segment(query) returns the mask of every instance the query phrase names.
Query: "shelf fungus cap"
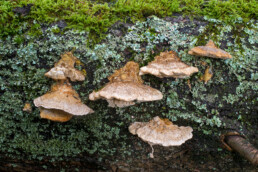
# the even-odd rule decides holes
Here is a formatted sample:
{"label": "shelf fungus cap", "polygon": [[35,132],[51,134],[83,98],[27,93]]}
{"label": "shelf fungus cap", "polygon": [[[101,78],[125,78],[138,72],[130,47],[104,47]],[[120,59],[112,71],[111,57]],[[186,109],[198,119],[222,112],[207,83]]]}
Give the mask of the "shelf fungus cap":
{"label": "shelf fungus cap", "polygon": [[148,122],[136,122],[132,124],[129,126],[129,130],[133,135],[137,135],[144,141],[150,144],[151,145],[174,146],[179,146],[185,142],[186,141],[192,138],[192,133],[193,129],[190,127],[182,127],[184,126],[179,127],[167,119],[162,119],[157,116],[155,118]]}
{"label": "shelf fungus cap", "polygon": [[143,84],[143,81],[139,75],[139,65],[136,63],[131,61],[127,63],[124,67],[118,70],[117,70],[108,78],[110,82],[103,88],[97,92],[93,91],[89,96],[89,100],[105,99],[109,102],[109,106],[112,107],[124,107],[136,104],[133,102],[135,101],[142,102],[159,100],[163,98],[163,96],[161,92],[160,91]]}
{"label": "shelf fungus cap", "polygon": [[188,54],[200,56],[205,56],[213,58],[225,59],[229,59],[233,57],[230,54],[223,50],[216,47],[212,40],[209,40],[207,44],[204,46],[200,46],[192,48],[188,53]]}
{"label": "shelf fungus cap", "polygon": [[85,80],[85,78],[84,74],[80,71],[74,68],[74,65],[77,60],[79,60],[71,53],[73,52],[68,52],[62,55],[61,54],[61,58],[49,72],[45,73],[45,77],[46,76],[55,80],[65,80],[69,77],[71,81],[81,81]]}
{"label": "shelf fungus cap", "polygon": [[34,102],[35,106],[40,107],[47,109],[52,109],[59,110],[63,111],[72,115],[77,115],[79,116],[84,115],[95,112],[87,106],[81,102],[81,100],[79,96],[69,83],[58,83],[52,87],[50,92],[42,96],[35,99],[34,98]]}
{"label": "shelf fungus cap", "polygon": [[154,61],[150,62],[147,66],[142,67],[140,70],[140,75],[149,74],[151,74],[156,76],[160,78],[166,77],[183,78],[187,77],[192,75],[193,73],[198,72],[198,68],[190,66],[182,62],[175,52],[171,51],[167,52],[161,52],[159,56],[156,56]]}

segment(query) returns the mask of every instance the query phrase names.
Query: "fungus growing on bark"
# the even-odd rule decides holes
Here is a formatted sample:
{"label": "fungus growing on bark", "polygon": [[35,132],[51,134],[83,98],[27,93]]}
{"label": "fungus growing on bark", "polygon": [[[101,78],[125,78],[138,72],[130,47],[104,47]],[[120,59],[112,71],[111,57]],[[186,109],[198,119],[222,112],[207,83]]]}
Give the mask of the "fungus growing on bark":
{"label": "fungus growing on bark", "polygon": [[55,65],[49,72],[45,73],[45,77],[46,76],[55,80],[65,80],[69,77],[71,81],[81,81],[85,80],[85,76],[84,76],[83,72],[80,71],[74,68],[74,65],[77,60],[79,60],[71,53],[73,52],[68,52],[62,55],[61,56],[61,60],[58,61]]}
{"label": "fungus growing on bark", "polygon": [[54,121],[61,122],[65,122],[69,121],[72,117],[74,115],[65,112],[61,110],[51,109],[46,109],[41,107],[39,108],[40,110],[40,117],[43,118],[48,119]]}
{"label": "fungus growing on bark", "polygon": [[233,57],[230,54],[223,50],[216,47],[212,40],[209,40],[207,44],[204,46],[200,46],[192,48],[188,53],[189,54],[199,56],[204,56],[214,58],[225,59],[229,59]]}
{"label": "fungus growing on bark", "polygon": [[198,68],[190,66],[182,62],[175,52],[171,51],[167,52],[161,52],[159,56],[156,56],[154,61],[150,62],[147,66],[141,67],[140,71],[140,75],[149,74],[150,74],[154,75],[160,78],[166,77],[183,78],[187,77],[193,74],[193,73],[198,72]]}
{"label": "fungus growing on bark", "polygon": [[207,83],[212,77],[213,76],[212,67],[210,67],[208,66],[205,70],[204,75],[199,78],[201,79],[199,80],[204,81],[205,84],[207,84]]}
{"label": "fungus growing on bark", "polygon": [[117,70],[109,77],[108,78],[110,82],[103,88],[97,92],[93,91],[89,96],[89,100],[106,99],[108,102],[110,107],[124,107],[136,104],[133,102],[135,101],[142,102],[159,100],[163,98],[163,96],[161,92],[155,89],[143,84],[143,81],[139,75],[139,65],[136,63],[131,61],[127,63],[124,67],[118,70]]}
{"label": "fungus growing on bark", "polygon": [[30,113],[32,112],[31,104],[29,103],[25,103],[23,110],[24,111]]}
{"label": "fungus growing on bark", "polygon": [[71,115],[76,115],[80,116],[82,115],[86,115],[90,113],[93,113],[94,111],[84,104],[80,100],[79,96],[69,83],[58,83],[53,86],[52,87],[50,92],[42,96],[35,99],[34,102],[35,106],[40,107],[41,109],[41,117],[46,118],[52,120],[63,122],[65,121],[63,118],[67,119],[68,121],[71,117]]}
{"label": "fungus growing on bark", "polygon": [[190,127],[179,127],[167,119],[162,119],[157,116],[155,118],[148,122],[135,122],[129,126],[129,131],[134,135],[138,135],[142,140],[146,142],[150,145],[152,149],[152,153],[150,155],[151,159],[155,156],[153,154],[154,150],[152,146],[155,145],[159,145],[167,147],[168,146],[179,146],[185,142],[186,140],[191,139],[193,135],[192,134],[193,129]]}

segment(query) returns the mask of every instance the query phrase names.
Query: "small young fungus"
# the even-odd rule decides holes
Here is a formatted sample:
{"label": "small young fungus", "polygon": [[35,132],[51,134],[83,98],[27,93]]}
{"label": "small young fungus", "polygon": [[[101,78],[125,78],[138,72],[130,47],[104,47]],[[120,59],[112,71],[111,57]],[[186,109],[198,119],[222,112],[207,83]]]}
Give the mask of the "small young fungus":
{"label": "small young fungus", "polygon": [[207,84],[207,82],[211,79],[213,75],[212,66],[210,68],[209,66],[205,69],[204,76],[203,74],[200,78],[201,81],[204,81],[205,84]]}
{"label": "small young fungus", "polygon": [[25,103],[23,110],[24,111],[30,113],[32,112],[32,108],[30,103],[26,102],[28,103]]}

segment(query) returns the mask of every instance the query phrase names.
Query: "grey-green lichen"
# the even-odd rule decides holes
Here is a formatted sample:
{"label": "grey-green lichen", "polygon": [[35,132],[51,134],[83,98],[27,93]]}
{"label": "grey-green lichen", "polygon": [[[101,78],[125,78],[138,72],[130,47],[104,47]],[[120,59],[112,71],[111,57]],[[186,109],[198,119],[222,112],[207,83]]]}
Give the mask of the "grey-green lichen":
{"label": "grey-green lichen", "polygon": [[[144,22],[139,22],[128,28],[128,32],[123,35],[108,34],[106,39],[92,48],[86,46],[90,42],[88,33],[71,30],[60,33],[57,26],[49,27],[35,23],[40,26],[42,34],[38,37],[28,34],[14,36],[0,41],[0,145],[1,151],[15,157],[24,157],[42,159],[46,156],[61,159],[65,157],[76,156],[82,153],[99,155],[100,160],[105,156],[119,153],[123,157],[131,155],[133,151],[131,141],[132,137],[126,129],[132,121],[146,121],[157,115],[164,117],[183,125],[192,125],[196,132],[207,134],[219,134],[219,129],[234,128],[244,132],[252,124],[252,120],[258,117],[248,116],[257,101],[257,91],[258,87],[257,80],[257,26],[250,21],[248,27],[243,27],[241,31],[246,37],[232,34],[235,29],[218,20],[206,19],[202,23],[186,20],[179,22],[171,22],[152,16]],[[140,103],[123,109],[108,107],[106,102],[101,100],[94,102],[88,101],[88,95],[94,90],[100,89],[107,82],[107,78],[116,69],[120,68],[129,60],[133,60],[144,66],[162,51],[175,50],[185,63],[199,68],[199,72],[187,79],[161,79],[148,75],[142,77],[147,85],[157,88],[165,95],[162,101]],[[74,118],[66,123],[56,123],[40,118],[38,109],[33,106],[33,110],[31,114],[21,111],[26,101],[32,103],[34,99],[48,91],[53,81],[44,77],[44,73],[56,63],[63,52],[75,49],[74,55],[78,57],[84,65],[76,67],[81,70],[85,69],[87,73],[86,81],[73,83],[73,86],[79,93],[82,101],[94,109],[95,113],[82,118]],[[226,51],[233,55],[233,59],[222,60],[191,56],[187,54],[188,50],[196,45],[200,45],[201,39],[207,41],[212,38],[218,46],[223,46]],[[206,85],[199,79],[206,67],[202,65],[201,61],[213,67],[214,76]],[[216,27],[216,33],[207,33],[207,28],[211,26]],[[240,121],[240,126],[229,123],[233,120]],[[19,28],[26,31],[27,22]],[[188,79],[192,88],[186,83]],[[226,115],[223,111],[229,111]]]}

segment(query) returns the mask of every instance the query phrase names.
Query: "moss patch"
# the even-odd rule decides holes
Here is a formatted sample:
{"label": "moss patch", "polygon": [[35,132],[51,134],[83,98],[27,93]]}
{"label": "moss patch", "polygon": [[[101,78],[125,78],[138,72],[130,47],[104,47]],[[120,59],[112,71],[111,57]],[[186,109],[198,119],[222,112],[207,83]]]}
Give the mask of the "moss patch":
{"label": "moss patch", "polygon": [[207,1],[201,0],[149,0],[142,1],[136,0],[122,0],[92,1],[86,0],[82,1],[66,0],[46,0],[42,1],[32,0],[26,0],[14,1],[9,0],[0,2],[0,10],[1,14],[0,21],[0,37],[4,37],[11,35],[22,34],[21,25],[25,20],[29,26],[27,29],[29,29],[33,35],[41,35],[40,28],[34,24],[34,21],[44,23],[53,24],[64,20],[68,26],[67,28],[73,28],[90,32],[90,37],[95,43],[101,40],[104,36],[104,34],[112,24],[119,20],[124,21],[129,21],[134,22],[138,20],[144,20],[146,16],[155,15],[161,17],[172,15],[173,13],[178,12],[195,17],[200,16],[206,16],[210,18],[219,19],[233,26],[240,17],[244,22],[248,22],[252,18],[257,19],[258,7],[255,0],[233,0],[223,1],[211,0]]}

